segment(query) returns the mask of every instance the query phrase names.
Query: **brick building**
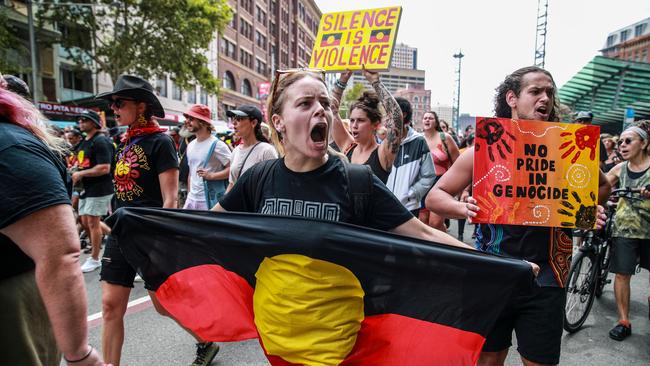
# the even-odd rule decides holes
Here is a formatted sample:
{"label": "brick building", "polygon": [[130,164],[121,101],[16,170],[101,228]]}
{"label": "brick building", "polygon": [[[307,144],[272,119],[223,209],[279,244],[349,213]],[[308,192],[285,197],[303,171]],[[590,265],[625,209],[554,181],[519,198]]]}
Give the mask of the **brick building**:
{"label": "brick building", "polygon": [[645,19],[608,34],[605,46],[601,51],[603,56],[622,60],[646,63],[650,63],[650,18]]}
{"label": "brick building", "polygon": [[218,118],[226,120],[225,112],[242,104],[252,104],[264,109],[263,105],[274,70],[307,66],[322,13],[313,0],[228,0],[229,5],[234,9],[234,18],[219,37],[219,46],[218,67],[222,84]]}

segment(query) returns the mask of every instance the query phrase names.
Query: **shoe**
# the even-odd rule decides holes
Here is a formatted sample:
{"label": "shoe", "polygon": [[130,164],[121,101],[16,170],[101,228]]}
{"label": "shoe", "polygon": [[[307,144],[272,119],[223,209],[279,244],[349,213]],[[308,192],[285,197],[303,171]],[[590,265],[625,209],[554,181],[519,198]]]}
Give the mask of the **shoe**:
{"label": "shoe", "polygon": [[213,342],[206,342],[204,343],[197,343],[196,359],[194,361],[190,366],[208,366],[212,361],[218,352],[220,346]]}
{"label": "shoe", "polygon": [[619,322],[609,333],[609,337],[615,340],[620,341],[624,340],[626,338],[631,335],[632,332],[631,327],[631,323],[630,326],[626,326],[620,323]]}
{"label": "shoe", "polygon": [[86,273],[91,272],[101,267],[101,261],[99,260],[95,260],[92,258],[87,258],[86,260],[81,267],[81,272]]}
{"label": "shoe", "polygon": [[462,242],[463,241],[464,241],[463,235],[461,233],[458,237],[458,240]]}

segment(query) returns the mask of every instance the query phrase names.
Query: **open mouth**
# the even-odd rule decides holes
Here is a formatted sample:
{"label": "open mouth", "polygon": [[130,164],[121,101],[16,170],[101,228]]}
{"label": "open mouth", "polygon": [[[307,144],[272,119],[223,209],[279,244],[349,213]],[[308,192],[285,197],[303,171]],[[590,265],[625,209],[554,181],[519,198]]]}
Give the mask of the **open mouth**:
{"label": "open mouth", "polygon": [[547,115],[548,111],[548,108],[545,106],[541,106],[536,109],[536,111],[537,113],[543,115]]}
{"label": "open mouth", "polygon": [[317,123],[312,129],[310,135],[312,141],[316,142],[316,143],[325,141],[327,132],[327,124],[325,123]]}

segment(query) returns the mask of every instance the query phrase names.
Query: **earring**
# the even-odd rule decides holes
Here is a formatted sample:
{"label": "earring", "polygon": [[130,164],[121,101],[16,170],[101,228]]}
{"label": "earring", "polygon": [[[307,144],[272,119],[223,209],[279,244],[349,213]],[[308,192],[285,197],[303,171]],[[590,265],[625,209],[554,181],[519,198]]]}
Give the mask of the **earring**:
{"label": "earring", "polygon": [[145,115],[141,115],[143,114],[139,115],[136,122],[138,126],[143,127],[147,125],[147,121],[144,116]]}

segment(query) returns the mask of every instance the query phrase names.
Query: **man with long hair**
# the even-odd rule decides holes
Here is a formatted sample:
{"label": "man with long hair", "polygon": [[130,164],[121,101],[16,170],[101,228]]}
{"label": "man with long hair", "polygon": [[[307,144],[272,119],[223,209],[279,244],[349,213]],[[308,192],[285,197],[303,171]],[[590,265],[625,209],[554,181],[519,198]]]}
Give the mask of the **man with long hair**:
{"label": "man with long hair", "polygon": [[[564,284],[571,255],[571,233],[568,229],[508,225],[480,224],[476,242],[477,249],[496,254],[503,254],[538,264],[541,268],[537,280],[540,286],[526,294],[522,294],[511,299],[485,342],[478,365],[503,365],[510,346],[513,329],[517,336],[518,350],[524,365],[554,365],[559,363],[563,325],[565,298]],[[559,105],[556,87],[550,72],[533,66],[519,69],[506,77],[496,90],[495,105],[495,117],[541,121],[558,121],[557,113]],[[457,201],[454,197],[462,192],[464,188],[471,187],[475,151],[470,147],[467,152],[461,155],[451,167],[447,174],[443,175],[426,198],[426,207],[444,217],[460,219],[475,217],[478,210],[477,201],[467,193],[464,201]],[[604,201],[609,194],[610,187],[605,176],[600,172],[599,197]],[[599,205],[598,225],[604,224],[602,209]]]}

